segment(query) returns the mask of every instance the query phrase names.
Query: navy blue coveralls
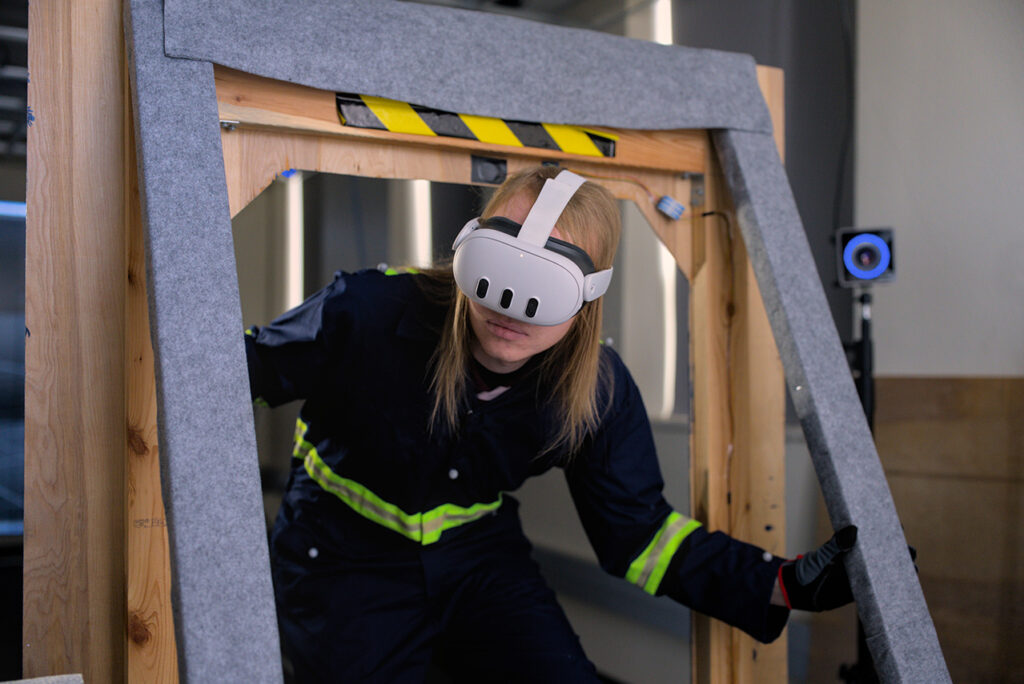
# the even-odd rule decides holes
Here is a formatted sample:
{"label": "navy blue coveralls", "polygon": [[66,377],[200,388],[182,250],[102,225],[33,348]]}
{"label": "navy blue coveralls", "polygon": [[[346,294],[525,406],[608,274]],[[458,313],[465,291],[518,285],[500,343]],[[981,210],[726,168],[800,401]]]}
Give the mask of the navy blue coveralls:
{"label": "navy blue coveralls", "polygon": [[388,276],[376,271],[337,275],[330,285],[268,326],[247,330],[246,345],[253,398],[274,405],[302,398],[290,480],[272,536],[275,588],[283,640],[301,681],[422,681],[432,660],[455,674],[457,681],[596,681],[594,669],[532,559],[517,517],[518,503],[509,495],[529,477],[562,466],[576,507],[602,568],[652,594],[663,595],[740,628],[763,642],[778,637],[789,613],[768,603],[780,560],[721,533],[709,533],[695,521],[673,511],[662,495],[662,481],[647,416],[636,386],[618,355],[606,346],[601,351],[615,381],[602,391],[603,422],[566,466],[563,453],[539,456],[555,424],[535,372],[489,402],[473,397],[465,408],[458,433],[427,429],[431,407],[430,364],[448,308],[426,297],[413,275]]}

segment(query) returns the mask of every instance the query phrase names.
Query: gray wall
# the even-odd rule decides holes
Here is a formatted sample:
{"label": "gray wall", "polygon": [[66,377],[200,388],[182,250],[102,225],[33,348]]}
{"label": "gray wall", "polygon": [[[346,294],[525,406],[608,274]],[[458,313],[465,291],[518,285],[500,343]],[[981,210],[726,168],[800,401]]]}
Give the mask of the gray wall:
{"label": "gray wall", "polygon": [[861,1],[858,25],[858,70],[856,213],[859,225],[892,225],[896,231],[897,283],[876,288],[874,307],[877,373],[881,375],[1024,376],[1024,225],[1019,204],[1024,178],[1024,6],[1020,0],[986,0],[966,4],[955,0]]}
{"label": "gray wall", "polygon": [[852,155],[845,153],[853,104],[846,46],[852,30],[853,2],[818,2],[794,0],[689,0],[673,2],[675,43],[683,45],[750,53],[759,64],[783,68],[785,75],[785,101],[786,169],[841,339],[851,339],[851,293],[835,286],[834,248],[831,239],[835,229],[852,223]]}
{"label": "gray wall", "polygon": [[24,160],[15,160],[6,156],[0,163],[0,200],[22,202],[26,201],[26,164]]}

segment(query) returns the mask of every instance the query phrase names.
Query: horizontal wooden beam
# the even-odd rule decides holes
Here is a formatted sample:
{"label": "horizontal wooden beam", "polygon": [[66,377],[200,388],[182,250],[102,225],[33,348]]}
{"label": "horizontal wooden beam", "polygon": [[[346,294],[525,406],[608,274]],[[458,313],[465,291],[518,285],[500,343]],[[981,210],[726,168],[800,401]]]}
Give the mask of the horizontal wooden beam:
{"label": "horizontal wooden beam", "polygon": [[343,125],[340,121],[333,92],[260,77],[215,65],[215,80],[221,121],[235,121],[242,127],[272,128],[297,133],[323,134],[383,142],[467,151],[477,154],[491,154],[504,157],[526,157],[543,160],[584,161],[607,167],[702,173],[705,159],[706,133],[700,130],[645,131],[596,127],[592,129],[618,136],[615,157],[601,158],[568,154],[562,151],[492,144],[452,137],[411,135]]}
{"label": "horizontal wooden beam", "polygon": [[[381,178],[423,180],[471,185],[471,156],[465,149],[356,137],[321,135],[294,135],[292,131],[261,128],[223,129],[221,136],[231,214],[235,216],[269,185],[283,170],[294,169]],[[629,174],[617,174],[592,160],[562,164],[574,171],[598,181],[618,198],[633,201],[677,261],[683,273],[689,276],[691,247],[690,233],[692,220],[688,210],[681,219],[672,220],[656,210],[654,198],[666,195],[685,200],[690,197],[690,181],[677,174],[662,171],[634,170]],[[509,174],[541,161],[537,157],[513,156],[506,160]]]}

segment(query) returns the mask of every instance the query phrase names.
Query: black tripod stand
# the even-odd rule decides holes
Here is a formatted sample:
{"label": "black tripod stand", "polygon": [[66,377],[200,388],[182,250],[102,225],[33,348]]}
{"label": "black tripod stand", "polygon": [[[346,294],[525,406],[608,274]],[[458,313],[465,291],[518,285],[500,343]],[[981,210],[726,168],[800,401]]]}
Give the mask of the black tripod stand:
{"label": "black tripod stand", "polygon": [[[869,427],[873,433],[874,423],[873,343],[871,337],[871,295],[869,289],[864,289],[859,296],[861,316],[860,339],[845,345],[855,383]],[[848,684],[875,684],[879,682],[867,644],[862,622],[858,618],[857,627],[857,661],[852,664],[842,664],[839,669],[839,678]]]}

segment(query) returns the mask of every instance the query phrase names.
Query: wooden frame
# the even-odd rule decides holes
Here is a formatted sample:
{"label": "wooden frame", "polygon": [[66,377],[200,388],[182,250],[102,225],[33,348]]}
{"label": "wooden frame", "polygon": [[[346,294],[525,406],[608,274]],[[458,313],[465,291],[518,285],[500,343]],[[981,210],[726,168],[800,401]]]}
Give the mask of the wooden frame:
{"label": "wooden frame", "polygon": [[[692,207],[687,217],[675,223],[660,214],[636,184],[620,180],[601,180],[617,197],[635,202],[691,284],[691,359],[694,388],[694,418],[691,436],[691,498],[693,515],[714,529],[724,531],[784,555],[784,394],[781,365],[754,276],[732,219],[699,216],[708,211],[732,213],[706,132],[700,131],[659,131],[607,130],[619,137],[617,157],[596,159],[543,150],[498,146],[452,138],[433,138],[340,126],[332,93],[215,67],[217,91],[230,204],[233,216],[265,188],[281,170],[291,168],[387,178],[417,178],[468,185],[472,153],[508,159],[509,171],[548,159],[588,174],[611,176],[622,172],[640,180],[659,196],[696,197],[689,178],[696,177],[704,194],[701,213]],[[783,681],[787,670],[785,637],[766,647],[728,625],[697,615],[695,621],[693,682]],[[782,72],[777,69],[759,67],[759,81],[771,107],[777,143],[782,153]]]}
{"label": "wooden frame", "polygon": [[[120,3],[114,0],[79,3],[30,5],[30,64],[36,77],[29,87],[36,120],[29,139],[27,321],[31,334],[26,343],[25,676],[82,671],[88,681],[173,681],[177,679],[168,585],[167,545],[160,499],[154,380],[146,307],[141,226],[121,32]],[[556,160],[597,175],[629,173],[659,193],[685,199],[702,186],[704,204],[677,223],[658,215],[635,185],[618,180],[605,183],[619,198],[634,199],[691,283],[691,357],[694,400],[691,451],[693,514],[711,526],[780,553],[784,553],[784,389],[781,364],[742,241],[718,215],[703,217],[704,211],[731,212],[717,162],[705,131],[620,131],[619,157],[609,159],[574,157],[562,153],[343,128],[336,120],[332,94],[216,68],[220,119],[239,122],[221,133],[232,214],[284,169],[299,168],[361,175],[468,183],[470,153],[507,158],[510,170],[539,160]],[[694,682],[783,681],[786,677],[785,638],[766,647],[719,623],[695,617]],[[759,74],[781,146],[781,72],[761,67]],[[54,77],[58,65],[73,65],[74,80]]]}

